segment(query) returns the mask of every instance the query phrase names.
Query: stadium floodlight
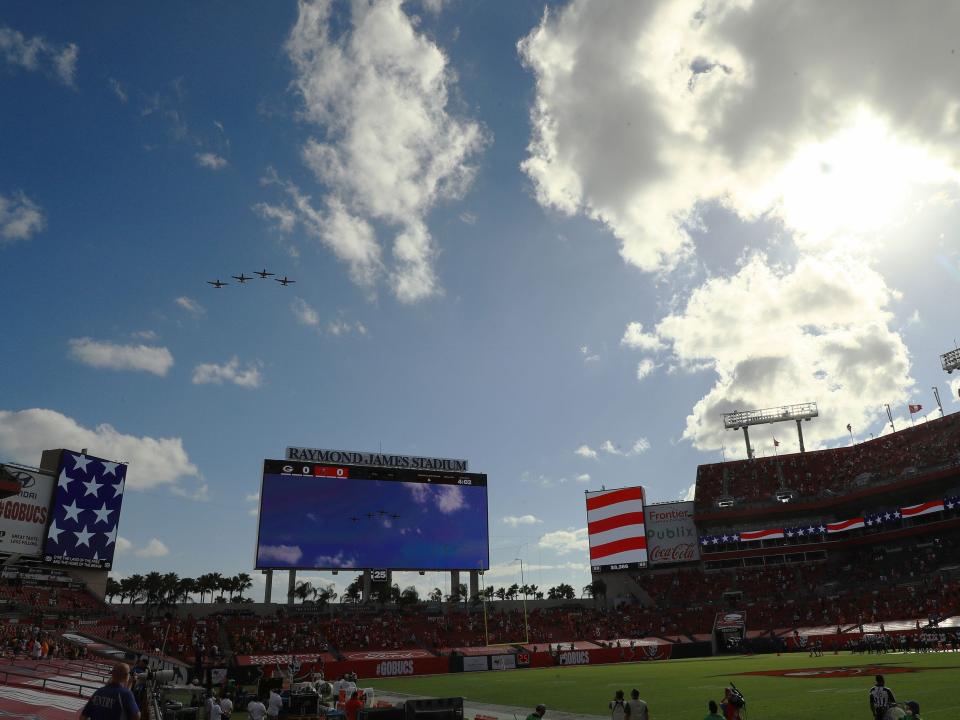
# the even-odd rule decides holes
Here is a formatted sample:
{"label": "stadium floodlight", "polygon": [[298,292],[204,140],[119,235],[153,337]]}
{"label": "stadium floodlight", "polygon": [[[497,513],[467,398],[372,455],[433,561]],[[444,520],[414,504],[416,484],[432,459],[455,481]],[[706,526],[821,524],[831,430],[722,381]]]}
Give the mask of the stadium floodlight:
{"label": "stadium floodlight", "polygon": [[739,429],[743,431],[749,459],[753,459],[754,455],[753,450],[750,444],[748,427],[755,425],[792,421],[797,423],[800,451],[805,452],[802,431],[801,422],[810,420],[819,415],[816,402],[802,403],[758,410],[738,411],[722,414],[725,429]]}
{"label": "stadium floodlight", "polygon": [[947,352],[941,355],[941,359],[942,367],[948,374],[960,368],[960,348],[958,348]]}

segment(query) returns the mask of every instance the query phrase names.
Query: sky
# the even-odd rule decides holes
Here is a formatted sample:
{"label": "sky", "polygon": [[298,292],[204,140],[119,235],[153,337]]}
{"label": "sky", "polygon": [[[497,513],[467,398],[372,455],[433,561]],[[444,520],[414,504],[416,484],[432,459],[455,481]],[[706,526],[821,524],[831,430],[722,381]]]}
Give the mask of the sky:
{"label": "sky", "polygon": [[[960,285],[960,54],[956,37],[960,7],[936,2],[653,1],[468,3],[460,0],[161,3],[38,3],[8,0],[0,10],[0,260],[6,350],[0,375],[0,459],[36,465],[44,448],[64,447],[130,463],[114,572],[253,573],[259,598],[264,578],[253,570],[261,463],[295,446],[461,458],[489,476],[490,584],[518,583],[521,558],[528,583],[589,583],[583,491],[642,484],[653,502],[687,497],[699,464],[744,456],[742,439],[722,429],[721,412],[816,401],[821,416],[804,427],[808,449],[849,444],[885,431],[887,403],[899,426],[937,414],[932,387],[954,413],[960,382],[941,372],[938,357],[957,342],[956,306]],[[796,451],[795,436],[788,425],[754,432],[757,454]],[[395,576],[401,586],[450,588],[448,575]],[[260,277],[240,285],[230,276],[262,269],[294,279],[288,287]],[[300,574],[342,591],[352,576]],[[911,419],[907,403],[924,405]]]}

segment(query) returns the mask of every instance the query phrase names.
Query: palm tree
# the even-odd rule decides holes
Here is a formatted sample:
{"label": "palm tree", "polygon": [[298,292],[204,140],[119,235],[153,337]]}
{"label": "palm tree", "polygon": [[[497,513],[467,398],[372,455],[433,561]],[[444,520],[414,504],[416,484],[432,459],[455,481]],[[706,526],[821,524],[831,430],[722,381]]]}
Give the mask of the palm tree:
{"label": "palm tree", "polygon": [[115,596],[120,596],[122,601],[122,594],[123,590],[119,581],[109,576],[106,581],[105,598],[109,603]]}
{"label": "palm tree", "polygon": [[498,599],[503,600],[507,598],[507,589],[501,586],[494,593]]}
{"label": "palm tree", "polygon": [[514,583],[507,590],[507,598],[512,600],[516,598],[519,593],[519,588],[518,584]]}
{"label": "palm tree", "polygon": [[240,573],[234,578],[235,582],[235,588],[241,601],[243,598],[243,592],[250,589],[253,585],[251,576],[246,573]]}
{"label": "palm tree", "polygon": [[439,588],[434,588],[429,594],[429,600],[438,603],[442,601],[443,597],[443,591]]}
{"label": "palm tree", "polygon": [[198,580],[189,577],[180,579],[177,590],[177,596],[181,601],[185,603],[189,601],[192,594],[198,592],[199,586]]}
{"label": "palm tree", "polygon": [[176,603],[179,593],[179,589],[180,579],[177,573],[172,572],[162,575],[162,585],[159,594],[158,600],[160,604]]}
{"label": "palm tree", "polygon": [[419,594],[415,586],[409,586],[404,589],[400,595],[400,604],[407,605],[414,605],[420,601]]}
{"label": "palm tree", "polygon": [[329,586],[323,587],[316,591],[315,599],[319,605],[324,606],[337,599],[337,594],[334,589],[334,585],[330,584]]}
{"label": "palm tree", "polygon": [[308,581],[300,581],[297,585],[294,591],[294,596],[304,602],[309,597],[316,594],[316,591],[313,585]]}
{"label": "palm tree", "polygon": [[144,591],[144,577],[138,573],[123,579],[120,582],[122,590],[121,602],[124,596],[129,600],[131,604],[134,604],[143,597]]}

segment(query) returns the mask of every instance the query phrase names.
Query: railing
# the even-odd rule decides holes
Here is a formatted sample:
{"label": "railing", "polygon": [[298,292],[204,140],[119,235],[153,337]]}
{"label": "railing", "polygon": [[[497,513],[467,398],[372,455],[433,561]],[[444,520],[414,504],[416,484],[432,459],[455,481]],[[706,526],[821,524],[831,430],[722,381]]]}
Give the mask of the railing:
{"label": "railing", "polygon": [[14,672],[9,670],[0,670],[1,684],[10,685],[34,689],[46,690],[83,697],[88,697],[94,694],[97,688],[52,678],[45,678],[23,673]]}

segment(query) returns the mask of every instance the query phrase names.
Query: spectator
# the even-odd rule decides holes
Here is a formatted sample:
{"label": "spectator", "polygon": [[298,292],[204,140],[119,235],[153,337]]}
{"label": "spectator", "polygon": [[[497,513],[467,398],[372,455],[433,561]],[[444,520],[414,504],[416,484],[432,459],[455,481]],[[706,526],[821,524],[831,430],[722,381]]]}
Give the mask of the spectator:
{"label": "spectator", "polygon": [[354,690],[351,695],[344,708],[346,720],[357,720],[357,716],[360,709],[364,708],[364,703],[362,699],[360,699],[360,690]]}
{"label": "spectator", "polygon": [[282,698],[275,690],[271,689],[270,691],[267,708],[267,716],[272,720],[276,720],[279,716],[283,703]]}
{"label": "spectator", "polygon": [[905,708],[907,711],[907,717],[916,720],[920,720],[919,709],[919,704],[915,701],[911,700],[905,704]]}
{"label": "spectator", "polygon": [[130,670],[126,664],[118,663],[112,669],[110,682],[96,691],[90,698],[80,713],[80,720],[140,720],[140,710],[132,693],[127,686]]}
{"label": "spectator", "polygon": [[724,720],[723,716],[719,715],[717,703],[713,700],[708,701],[708,708],[709,712],[704,720]]}
{"label": "spectator", "polygon": [[647,703],[639,698],[639,692],[636,688],[631,691],[631,699],[628,703],[629,715],[632,720],[649,720],[649,713]]}
{"label": "spectator", "polygon": [[527,716],[526,720],[540,720],[545,714],[546,710],[546,706],[543,704],[538,704],[532,713]]}
{"label": "spectator", "polygon": [[255,698],[248,703],[247,710],[249,720],[263,720],[267,713],[267,709],[263,703],[259,698]]}
{"label": "spectator", "polygon": [[611,720],[624,720],[630,717],[630,706],[625,703],[623,690],[617,690],[615,694],[615,699],[607,704],[611,712]]}

